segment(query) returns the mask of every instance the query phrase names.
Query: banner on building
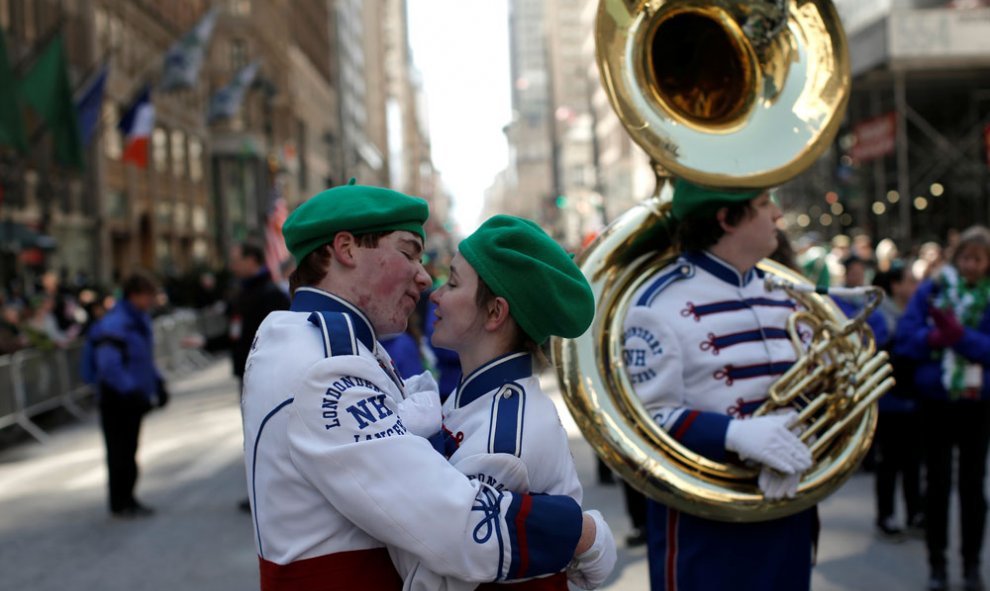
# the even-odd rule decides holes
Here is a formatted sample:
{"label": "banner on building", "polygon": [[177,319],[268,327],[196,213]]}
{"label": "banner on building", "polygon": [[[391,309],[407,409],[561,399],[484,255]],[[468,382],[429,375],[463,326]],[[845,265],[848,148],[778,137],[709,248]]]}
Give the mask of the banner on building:
{"label": "banner on building", "polygon": [[100,120],[107,78],[109,73],[109,62],[104,62],[78,94],[76,102],[77,116],[80,130],[81,140],[84,146],[88,145],[96,134]]}
{"label": "banner on building", "polygon": [[896,145],[896,115],[893,111],[883,115],[862,121],[854,126],[854,133],[855,141],[850,155],[858,162],[864,162],[888,155],[893,153]]}

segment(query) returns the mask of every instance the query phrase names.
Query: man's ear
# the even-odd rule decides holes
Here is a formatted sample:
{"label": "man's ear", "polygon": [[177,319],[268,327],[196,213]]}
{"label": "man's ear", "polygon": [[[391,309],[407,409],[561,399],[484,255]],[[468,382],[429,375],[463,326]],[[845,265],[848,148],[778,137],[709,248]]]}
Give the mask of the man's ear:
{"label": "man's ear", "polygon": [[349,232],[341,231],[336,234],[331,243],[331,253],[333,258],[346,267],[352,267],[356,266],[355,252],[358,247],[357,241],[354,235]]}
{"label": "man's ear", "polygon": [[735,227],[727,222],[726,220],[728,213],[728,207],[720,207],[716,213],[716,219],[722,229],[726,234],[730,234],[734,231]]}
{"label": "man's ear", "polygon": [[487,314],[488,314],[485,324],[485,328],[491,331],[496,330],[505,325],[510,317],[509,303],[504,297],[495,297],[488,306]]}

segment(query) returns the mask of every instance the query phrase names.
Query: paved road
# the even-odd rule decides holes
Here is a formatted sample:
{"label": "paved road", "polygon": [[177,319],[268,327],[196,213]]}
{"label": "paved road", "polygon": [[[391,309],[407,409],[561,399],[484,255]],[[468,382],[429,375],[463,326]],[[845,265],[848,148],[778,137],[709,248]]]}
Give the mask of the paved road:
{"label": "paved road", "polygon": [[[137,495],[158,512],[147,520],[125,521],[109,519],[105,507],[105,477],[102,443],[96,417],[55,430],[50,444],[28,442],[0,452],[0,589],[51,591],[70,589],[154,591],[178,590],[239,591],[257,588],[257,569],[250,518],[235,508],[244,493],[240,428],[236,386],[226,362],[218,362],[203,370],[172,380],[173,401],[169,407],[146,418],[139,458],[143,470]],[[915,539],[896,544],[875,538],[872,528],[872,477],[861,473],[820,506],[823,524],[819,563],[814,572],[814,591],[892,591],[922,589],[926,573],[923,544]],[[564,412],[563,420],[572,436],[572,448],[585,489],[586,506],[601,509],[621,542],[629,530],[619,487],[596,485],[593,454]],[[648,589],[645,548],[621,549],[618,567],[605,588],[611,590]],[[547,390],[556,390],[552,379],[546,379]]]}

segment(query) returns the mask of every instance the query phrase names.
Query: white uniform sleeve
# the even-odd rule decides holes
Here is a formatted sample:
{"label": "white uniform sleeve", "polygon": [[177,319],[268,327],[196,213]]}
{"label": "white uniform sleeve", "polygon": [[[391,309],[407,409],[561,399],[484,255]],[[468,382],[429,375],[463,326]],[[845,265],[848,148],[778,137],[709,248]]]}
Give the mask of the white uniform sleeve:
{"label": "white uniform sleeve", "polygon": [[[497,454],[477,454],[460,458],[453,466],[468,477],[495,487],[496,489],[522,493],[529,492],[529,480],[527,467],[520,458],[510,454],[499,453]],[[476,587],[476,583],[463,581],[448,577],[444,577],[430,570],[421,563],[416,556],[403,550],[390,547],[389,552],[397,570],[404,580],[403,591],[470,591]]]}
{"label": "white uniform sleeve", "polygon": [[480,582],[519,578],[561,571],[571,559],[581,532],[581,508],[569,497],[515,495],[466,479],[423,439],[407,433],[399,418],[395,401],[384,390],[385,376],[373,361],[352,356],[327,358],[313,365],[302,382],[302,391],[295,393],[288,421],[288,434],[292,459],[298,469],[348,520],[381,542],[416,555],[427,569],[463,580]]}
{"label": "white uniform sleeve", "polygon": [[655,422],[687,447],[710,458],[721,461],[725,456],[725,434],[730,418],[723,414],[691,409],[684,382],[684,365],[687,360],[676,336],[662,318],[659,310],[644,306],[631,307],[624,322],[623,343],[623,359],[634,390]]}

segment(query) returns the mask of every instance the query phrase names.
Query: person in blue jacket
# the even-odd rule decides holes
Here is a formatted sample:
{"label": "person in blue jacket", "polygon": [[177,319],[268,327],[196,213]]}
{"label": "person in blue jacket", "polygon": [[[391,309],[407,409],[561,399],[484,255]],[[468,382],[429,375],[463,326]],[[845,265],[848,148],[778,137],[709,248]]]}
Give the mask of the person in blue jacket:
{"label": "person in blue jacket", "polygon": [[138,474],[136,458],[140,428],[143,416],[153,407],[163,407],[167,402],[168,396],[162,376],[155,366],[152,327],[149,311],[153,307],[158,290],[156,282],[148,275],[138,272],[129,276],[123,283],[123,297],[91,331],[90,340],[93,350],[101,425],[105,441],[109,486],[109,506],[111,514],[116,517],[127,518],[147,516],[154,512],[133,497]]}
{"label": "person in blue jacket", "polygon": [[[875,465],[876,527],[881,536],[896,540],[901,539],[904,531],[895,518],[895,494],[899,475],[907,517],[907,526],[913,531],[921,531],[924,523],[923,502],[920,486],[921,461],[923,452],[921,433],[923,424],[917,409],[917,398],[913,374],[916,363],[899,355],[892,355],[891,359],[896,383],[893,390],[879,399],[879,417],[875,437],[876,461]],[[883,289],[886,295],[877,309],[891,338],[886,341],[877,341],[877,348],[890,352],[896,327],[918,285],[909,267],[902,260],[894,260],[887,270],[877,272],[872,284]]]}
{"label": "person in blue jacket", "polygon": [[925,460],[927,468],[926,519],[926,541],[930,570],[929,589],[934,591],[948,589],[946,550],[949,496],[951,487],[953,449],[958,448],[958,464],[964,582],[966,591],[984,590],[980,567],[980,561],[986,514],[984,483],[990,428],[990,312],[987,305],[990,300],[990,229],[976,225],[963,232],[950,264],[944,266],[940,273],[919,286],[897,328],[893,351],[916,362],[915,384],[921,398],[921,409],[925,424]]}

